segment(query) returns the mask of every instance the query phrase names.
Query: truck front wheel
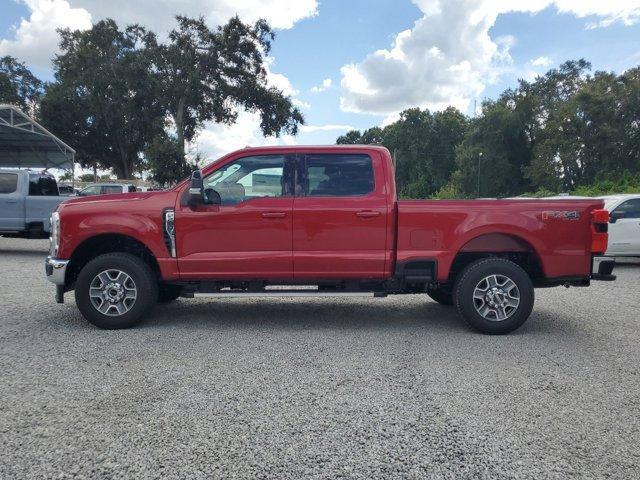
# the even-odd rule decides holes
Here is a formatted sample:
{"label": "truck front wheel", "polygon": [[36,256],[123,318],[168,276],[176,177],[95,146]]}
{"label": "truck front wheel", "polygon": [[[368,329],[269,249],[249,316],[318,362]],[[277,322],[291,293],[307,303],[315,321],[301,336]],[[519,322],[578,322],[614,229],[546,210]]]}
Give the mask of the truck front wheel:
{"label": "truck front wheel", "polygon": [[506,334],[520,327],[529,318],[534,302],[534,289],[529,275],[518,265],[508,260],[500,258],[485,258],[472,263],[460,273],[454,289],[454,302],[457,309],[460,314],[468,324],[478,331],[489,334]]}
{"label": "truck front wheel", "polygon": [[152,270],[146,263],[136,256],[125,253],[109,253],[97,257],[86,264],[79,273],[76,283],[75,294],[76,303],[83,316],[92,324],[105,329],[117,329],[128,328],[138,323],[146,313],[152,309],[158,298],[158,283]]}

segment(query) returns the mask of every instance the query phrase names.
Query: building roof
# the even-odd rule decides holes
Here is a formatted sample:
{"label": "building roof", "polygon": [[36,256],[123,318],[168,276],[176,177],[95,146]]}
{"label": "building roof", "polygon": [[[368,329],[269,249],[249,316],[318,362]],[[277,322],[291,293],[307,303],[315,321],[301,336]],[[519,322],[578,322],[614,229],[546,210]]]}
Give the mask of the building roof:
{"label": "building roof", "polygon": [[0,104],[0,167],[19,168],[48,168],[73,169],[75,150],[47,130],[30,117],[14,106]]}

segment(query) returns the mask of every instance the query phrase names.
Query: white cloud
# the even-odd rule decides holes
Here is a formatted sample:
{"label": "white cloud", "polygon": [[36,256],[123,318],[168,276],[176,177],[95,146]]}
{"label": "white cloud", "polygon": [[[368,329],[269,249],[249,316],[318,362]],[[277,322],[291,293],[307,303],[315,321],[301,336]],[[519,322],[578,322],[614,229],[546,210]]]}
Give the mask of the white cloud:
{"label": "white cloud", "polygon": [[546,67],[550,66],[552,62],[551,61],[548,57],[545,56],[541,56],[531,61],[531,65],[538,67]]}
{"label": "white cloud", "polygon": [[203,154],[208,163],[231,151],[250,146],[277,145],[288,145],[295,144],[295,138],[290,135],[284,135],[278,138],[274,137],[264,137],[259,127],[260,121],[259,114],[244,111],[240,112],[236,123],[230,126],[212,123],[206,125],[204,130],[200,133],[195,142],[194,141],[196,150]]}
{"label": "white cloud", "polygon": [[85,29],[91,27],[91,14],[82,8],[72,8],[66,0],[23,0],[31,12],[29,19],[22,19],[14,31],[15,35],[14,39],[0,39],[0,56],[11,55],[22,61],[26,61],[31,66],[45,68],[49,68],[53,57],[57,50],[59,38],[56,28]]}
{"label": "white cloud", "polygon": [[332,80],[331,78],[327,78],[322,81],[321,85],[317,86],[314,86],[309,90],[314,93],[318,93],[324,91],[328,89],[332,86]]}
{"label": "white cloud", "polygon": [[581,18],[596,17],[598,21],[587,25],[606,26],[618,22],[629,25],[640,21],[640,0],[491,0],[412,0],[424,14],[410,29],[398,33],[390,47],[370,53],[361,62],[344,65],[342,69],[340,108],[344,111],[392,115],[406,108],[416,106],[441,109],[451,105],[467,111],[472,99],[479,96],[488,84],[496,81],[502,72],[509,70],[512,61],[509,51],[515,41],[514,37],[491,38],[488,33],[499,15],[510,12],[536,13],[551,6],[559,12],[571,14]]}
{"label": "white cloud", "polygon": [[300,131],[304,133],[311,133],[319,131],[342,131],[355,130],[356,128],[350,125],[340,124],[329,124],[325,125],[304,125],[300,127]]}
{"label": "white cloud", "polygon": [[121,25],[139,23],[164,36],[175,24],[174,15],[179,14],[194,16],[204,16],[210,25],[219,25],[225,22],[232,16],[238,14],[243,21],[251,22],[264,17],[274,29],[290,29],[297,21],[317,14],[317,0],[122,0],[18,0],[26,5],[31,13],[29,18],[21,20],[14,30],[14,39],[0,39],[0,55],[11,54],[33,66],[50,67],[50,60],[57,51],[58,41],[57,28],[85,29],[91,27],[91,23],[105,18],[113,18]]}

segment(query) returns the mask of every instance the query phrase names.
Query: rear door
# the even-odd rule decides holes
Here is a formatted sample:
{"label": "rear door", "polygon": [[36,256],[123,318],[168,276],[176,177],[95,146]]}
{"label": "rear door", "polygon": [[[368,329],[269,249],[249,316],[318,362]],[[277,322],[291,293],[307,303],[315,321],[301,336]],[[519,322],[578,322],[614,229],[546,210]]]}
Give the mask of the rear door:
{"label": "rear door", "polygon": [[608,254],[627,255],[640,255],[640,198],[637,198],[624,201],[612,211],[624,215],[609,225],[609,247],[607,251]]}
{"label": "rear door", "polygon": [[296,197],[294,201],[293,244],[294,278],[302,279],[382,278],[384,273],[387,238],[387,223],[389,215],[382,162],[377,154],[313,154],[298,156],[297,164]]}
{"label": "rear door", "polygon": [[4,173],[0,172],[0,231],[20,231],[25,228],[24,215],[24,198],[19,192],[19,178],[18,174],[8,172]]}

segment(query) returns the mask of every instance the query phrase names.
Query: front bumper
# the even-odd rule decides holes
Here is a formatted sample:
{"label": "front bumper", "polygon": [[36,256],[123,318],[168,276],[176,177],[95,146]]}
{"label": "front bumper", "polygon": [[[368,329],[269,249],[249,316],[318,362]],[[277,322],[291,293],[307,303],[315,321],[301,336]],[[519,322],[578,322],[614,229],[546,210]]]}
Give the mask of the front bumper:
{"label": "front bumper", "polygon": [[609,257],[601,256],[597,256],[592,258],[592,268],[591,277],[593,280],[612,281],[616,279],[616,275],[611,275],[615,265],[615,259]]}
{"label": "front bumper", "polygon": [[45,262],[45,268],[47,279],[51,282],[56,285],[65,286],[65,281],[66,270],[69,260],[61,260],[48,256]]}

